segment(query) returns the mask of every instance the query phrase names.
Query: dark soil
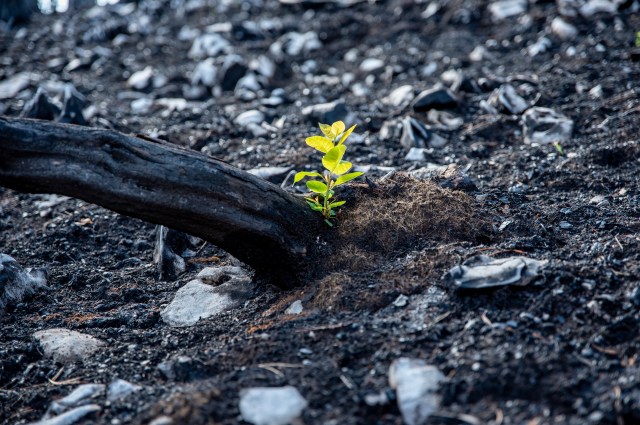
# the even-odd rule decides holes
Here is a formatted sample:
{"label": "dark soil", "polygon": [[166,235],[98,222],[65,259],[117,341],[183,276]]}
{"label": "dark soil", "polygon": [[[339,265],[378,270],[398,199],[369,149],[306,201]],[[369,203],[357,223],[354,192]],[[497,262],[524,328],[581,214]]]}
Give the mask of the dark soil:
{"label": "dark soil", "polygon": [[[451,112],[465,120],[461,129],[441,133],[450,143],[427,152],[428,162],[444,165],[455,164],[475,182],[477,190],[456,191],[396,176],[396,192],[373,189],[346,205],[337,231],[353,232],[353,239],[334,257],[313,260],[336,263],[324,278],[287,293],[270,286],[258,286],[255,299],[238,308],[189,328],[171,328],[158,315],[181,287],[203,268],[236,261],[215,247],[205,246],[176,281],[158,281],[152,259],[155,227],[71,198],[45,210],[37,205],[45,197],[0,189],[0,252],[11,255],[24,266],[48,269],[48,288],[11,307],[0,318],[0,423],[26,423],[41,418],[51,401],[69,393],[78,383],[107,383],[118,377],[145,387],[122,402],[106,405],[100,413],[81,423],[146,423],[158,415],[170,415],[177,424],[239,423],[239,390],[253,386],[295,385],[310,403],[301,420],[308,424],[399,424],[403,422],[395,402],[369,407],[364,396],[390,390],[387,371],[397,357],[420,357],[439,368],[448,377],[440,392],[444,399],[434,423],[541,424],[640,424],[640,393],[640,55],[633,43],[640,24],[635,2],[625,2],[618,14],[571,19],[580,32],[573,41],[562,41],[548,30],[559,9],[554,2],[531,2],[527,15],[493,23],[484,1],[444,1],[434,17],[422,18],[427,3],[393,0],[341,8],[331,4],[282,6],[273,0],[199,6],[182,13],[155,1],[141,2],[140,10],[151,19],[135,32],[130,26],[141,25],[137,12],[124,18],[113,12],[91,21],[84,10],[75,14],[34,16],[26,26],[0,32],[0,81],[21,72],[31,72],[31,85],[16,98],[0,102],[0,113],[16,117],[41,82],[71,82],[87,97],[89,125],[158,137],[212,154],[245,170],[260,166],[289,166],[299,170],[316,158],[302,140],[315,132],[315,123],[299,114],[302,107],[342,98],[359,119],[364,141],[352,145],[350,161],[380,167],[368,174],[373,183],[392,167],[401,172],[416,169],[397,139],[383,140],[379,134],[384,121],[410,114],[423,121],[427,114],[395,109],[380,102],[395,87],[411,83],[418,92],[439,82],[443,71],[460,69],[467,79],[456,91],[461,103]],[[162,108],[138,116],[131,111],[131,93],[125,84],[130,74],[149,65],[169,77],[164,87],[146,90],[152,98],[182,97],[182,87],[197,62],[186,55],[192,43],[176,36],[184,26],[199,29],[230,21],[233,51],[248,61],[267,52],[273,41],[288,31],[317,31],[323,48],[282,61],[268,87],[255,100],[241,101],[231,92],[201,98],[197,105],[164,113]],[[575,131],[562,156],[552,145],[525,145],[518,115],[484,113],[478,104],[505,81],[511,81],[530,103],[560,111],[575,121]],[[521,255],[550,261],[536,285],[464,293],[449,286],[441,277],[449,269],[476,254],[499,256]],[[105,339],[107,346],[86,362],[63,367],[43,357],[32,337],[35,331],[59,326]],[[271,136],[256,137],[231,123],[239,113],[259,107],[274,126]],[[175,381],[166,381],[156,365],[179,354],[193,358],[192,366]],[[366,57],[381,57],[388,69],[375,72],[369,86],[358,64]],[[531,58],[526,49],[545,33],[553,44],[547,51]],[[259,105],[276,88],[284,88],[287,101],[273,108]],[[477,63],[468,59],[477,44],[487,46],[490,56]],[[306,310],[297,317],[283,312],[295,299],[302,299]],[[411,297],[406,308],[392,305],[400,293]],[[313,74],[304,75],[301,66],[308,60],[316,61]],[[350,48],[358,51],[356,63],[343,59]],[[438,67],[431,76],[420,73],[431,61]],[[352,72],[354,82],[345,86],[339,78]],[[262,22],[264,28],[251,33],[249,22]],[[127,40],[113,45],[117,34],[129,34]],[[367,93],[354,93],[354,85],[365,85]],[[79,67],[64,68],[75,58]]]}

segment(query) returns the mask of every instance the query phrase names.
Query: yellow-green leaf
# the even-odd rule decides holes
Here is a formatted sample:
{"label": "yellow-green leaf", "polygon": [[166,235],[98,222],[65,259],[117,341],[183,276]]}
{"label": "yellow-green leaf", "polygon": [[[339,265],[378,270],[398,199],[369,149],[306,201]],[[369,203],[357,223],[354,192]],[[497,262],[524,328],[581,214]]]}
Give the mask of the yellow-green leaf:
{"label": "yellow-green leaf", "polygon": [[351,169],[352,165],[352,163],[347,161],[340,161],[340,162],[335,168],[333,172],[333,173],[337,175],[341,175],[345,173]]}
{"label": "yellow-green leaf", "polygon": [[338,134],[334,134],[332,130],[332,126],[331,126],[327,124],[318,123],[319,127],[322,132],[326,137],[331,139],[332,141],[337,135]]}
{"label": "yellow-green leaf", "polygon": [[311,136],[305,140],[308,145],[324,153],[328,152],[328,151],[334,147],[333,141],[326,137],[320,136]]}
{"label": "yellow-green leaf", "polygon": [[344,201],[338,201],[330,203],[329,206],[331,208],[335,208],[343,205],[347,202],[343,200]]}
{"label": "yellow-green leaf", "polygon": [[345,128],[345,126],[344,122],[340,121],[336,121],[338,122],[333,123],[331,127],[332,131],[336,137],[344,132]]}
{"label": "yellow-green leaf", "polygon": [[323,183],[318,181],[312,180],[313,181],[308,181],[306,182],[306,186],[313,192],[317,193],[322,194],[326,192],[328,188],[327,188],[326,184]]}
{"label": "yellow-green leaf", "polygon": [[351,134],[355,128],[357,126],[355,125],[354,125],[348,129],[342,136],[339,141],[338,145],[342,145]]}
{"label": "yellow-green leaf", "polygon": [[340,162],[346,150],[346,146],[341,144],[340,146],[336,146],[329,150],[326,154],[322,159],[323,166],[332,173],[336,167]]}
{"label": "yellow-green leaf", "polygon": [[295,174],[294,179],[294,184],[306,177],[324,177],[318,172],[313,171],[315,172],[299,172]]}
{"label": "yellow-green leaf", "polygon": [[363,172],[352,172],[354,173],[345,174],[338,177],[335,182],[334,187],[343,184],[360,176],[364,174]]}

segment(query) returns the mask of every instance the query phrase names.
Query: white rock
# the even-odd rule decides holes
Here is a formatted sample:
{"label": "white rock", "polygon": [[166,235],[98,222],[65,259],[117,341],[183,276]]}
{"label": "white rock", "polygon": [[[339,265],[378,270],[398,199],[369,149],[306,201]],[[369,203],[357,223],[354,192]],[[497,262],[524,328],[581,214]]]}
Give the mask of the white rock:
{"label": "white rock", "polygon": [[389,382],[391,387],[396,390],[398,405],[404,421],[408,425],[424,425],[428,419],[440,407],[441,397],[435,393],[440,384],[446,377],[435,367],[428,364],[421,359],[399,358],[392,363],[389,372]]}
{"label": "white rock", "polygon": [[188,53],[188,57],[195,59],[200,59],[208,57],[215,57],[223,53],[225,53],[231,50],[231,46],[229,42],[220,35],[216,33],[209,34],[205,34],[200,36],[195,39],[189,52]]}
{"label": "white rock", "polygon": [[507,110],[513,114],[519,114],[525,111],[529,106],[525,100],[518,94],[513,86],[509,84],[503,84],[498,90],[498,100]]}
{"label": "white rock", "polygon": [[533,44],[528,47],[527,50],[529,56],[533,57],[539,54],[547,51],[552,45],[551,40],[546,37],[542,36]]}
{"label": "white rock", "polygon": [[405,158],[406,161],[414,161],[421,162],[426,160],[425,153],[425,148],[411,147]]}
{"label": "white rock", "polygon": [[301,415],[302,411],[307,407],[307,402],[297,389],[291,386],[283,387],[258,387],[242,390],[240,396],[239,408],[243,420],[255,425],[285,425],[290,423]]}
{"label": "white rock", "polygon": [[369,73],[377,71],[384,68],[385,64],[383,60],[376,58],[367,58],[361,62],[359,68],[361,72]]}
{"label": "white rock", "polygon": [[147,97],[142,97],[142,98],[131,101],[131,109],[132,113],[137,114],[147,114],[152,108],[154,103],[152,99]]}
{"label": "white rock", "polygon": [[560,39],[565,40],[572,40],[577,36],[578,32],[577,28],[571,24],[559,17],[555,17],[551,24],[551,28],[552,32],[556,34]]}
{"label": "white rock", "polygon": [[411,85],[403,85],[393,90],[388,96],[383,99],[383,103],[398,108],[406,106],[410,103],[414,96],[414,87]]}
{"label": "white rock", "polygon": [[142,387],[131,383],[125,380],[119,379],[114,379],[109,385],[107,393],[107,401],[114,401],[125,397],[135,392],[139,391]]}
{"label": "white rock", "polygon": [[285,310],[285,314],[293,314],[297,315],[302,313],[304,309],[301,300],[296,300]]}
{"label": "white rock", "polygon": [[245,127],[251,124],[261,124],[265,119],[265,114],[258,110],[250,110],[245,112],[244,112],[239,115],[234,119],[234,123],[241,126]]}
{"label": "white rock", "polygon": [[40,331],[34,333],[34,338],[39,342],[44,352],[45,356],[53,358],[54,362],[67,363],[87,358],[94,352],[104,345],[104,342],[90,335],[84,334],[71,330],[58,328]]}
{"label": "white rock", "polygon": [[137,90],[142,90],[149,86],[151,79],[153,76],[154,71],[151,66],[147,66],[147,67],[140,71],[138,71],[132,74],[127,81],[127,86],[133,88]]}
{"label": "white rock", "polygon": [[305,33],[291,32],[283,35],[270,46],[270,53],[277,58],[282,58],[285,54],[289,56],[296,56],[302,53],[307,53],[321,48],[322,44],[317,34],[317,33],[310,31]]}
{"label": "white rock", "polygon": [[26,72],[22,72],[0,82],[0,99],[7,99],[15,97],[19,92],[25,89],[29,85],[30,81],[30,73]]}
{"label": "white rock", "polygon": [[526,11],[528,4],[527,0],[502,0],[491,3],[488,7],[494,21],[500,21],[510,17],[518,15],[523,13]]}
{"label": "white rock", "polygon": [[[246,273],[235,275],[230,272],[212,276],[213,272],[203,273],[202,279],[194,279],[178,290],[173,300],[161,313],[162,320],[171,326],[177,327],[194,326],[199,320],[215,316],[240,305],[251,297],[251,280]],[[206,284],[202,281],[222,284],[217,286]],[[227,282],[222,283],[226,275]],[[227,270],[236,268],[230,266]]]}
{"label": "white rock", "polygon": [[216,84],[217,80],[217,69],[215,65],[214,59],[208,58],[196,65],[192,75],[191,82],[192,85],[203,85],[208,87],[212,87]]}
{"label": "white rock", "polygon": [[589,18],[593,16],[598,13],[608,14],[612,15],[617,13],[617,6],[614,2],[607,0],[591,0],[581,6],[579,10],[581,15],[586,18]]}

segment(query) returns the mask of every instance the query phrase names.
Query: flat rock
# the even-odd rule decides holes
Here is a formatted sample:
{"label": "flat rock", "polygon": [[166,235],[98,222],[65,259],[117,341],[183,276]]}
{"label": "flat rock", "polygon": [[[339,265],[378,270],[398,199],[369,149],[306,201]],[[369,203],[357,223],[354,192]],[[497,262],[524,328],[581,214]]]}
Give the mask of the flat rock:
{"label": "flat rock", "polygon": [[103,409],[97,404],[90,404],[75,408],[57,416],[45,419],[29,424],[30,425],[71,425],[76,423],[89,414],[98,412]]}
{"label": "flat rock", "polygon": [[[252,292],[251,279],[245,274],[239,275],[234,273],[227,268],[221,268],[220,272],[213,277],[209,276],[201,276],[197,279],[191,281],[178,290],[172,302],[162,311],[161,316],[164,322],[175,327],[194,326],[199,320],[215,316],[238,306],[251,298]],[[220,283],[217,287],[203,282]]]}
{"label": "flat rock", "polygon": [[255,425],[284,425],[289,424],[295,419],[299,417],[307,405],[307,402],[295,387],[289,386],[283,387],[256,387],[242,390],[240,396],[239,408],[243,420]]}
{"label": "flat rock", "polygon": [[435,366],[429,365],[421,359],[399,358],[392,363],[389,372],[389,381],[391,388],[396,389],[397,402],[405,424],[410,425],[421,425],[426,423],[428,419],[440,407],[441,397],[435,392],[445,377]]}
{"label": "flat rock", "polygon": [[437,86],[423,91],[415,97],[412,106],[415,112],[423,111],[427,111],[431,109],[441,109],[454,108],[458,105],[458,100],[451,90],[445,87],[437,85]]}
{"label": "flat rock", "polygon": [[0,100],[14,98],[16,95],[29,86],[30,82],[30,73],[26,72],[22,72],[0,82]]}
{"label": "flat rock", "polygon": [[107,392],[107,400],[113,401],[125,398],[131,394],[138,391],[142,388],[138,385],[133,384],[125,380],[121,379],[115,379],[109,384]]}
{"label": "flat rock", "polygon": [[515,16],[519,15],[525,12],[528,4],[527,0],[502,0],[491,3],[488,7],[488,9],[491,14],[493,20],[497,22]]}
{"label": "flat rock", "polygon": [[488,256],[480,255],[469,258],[460,265],[454,267],[445,274],[445,280],[460,288],[472,289],[476,289],[508,285],[525,286],[538,278],[541,270],[548,262],[544,260],[538,260],[525,257],[512,257],[496,259]]}
{"label": "flat rock", "polygon": [[104,342],[90,335],[84,334],[71,330],[59,328],[54,328],[46,330],[39,331],[34,334],[34,338],[38,341],[43,350],[46,357],[52,357],[55,362],[64,363],[69,363],[78,360],[82,360],[87,358],[101,347],[104,346]]}

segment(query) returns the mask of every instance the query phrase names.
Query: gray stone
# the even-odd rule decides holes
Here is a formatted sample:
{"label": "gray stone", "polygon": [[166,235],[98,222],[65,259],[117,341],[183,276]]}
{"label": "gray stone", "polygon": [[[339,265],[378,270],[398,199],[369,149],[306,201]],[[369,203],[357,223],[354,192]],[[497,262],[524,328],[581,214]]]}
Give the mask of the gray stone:
{"label": "gray stone", "polygon": [[60,414],[70,409],[87,404],[93,399],[102,395],[105,390],[105,385],[101,384],[85,384],[77,386],[73,391],[63,398],[55,401],[51,405],[49,409],[49,413]]}
{"label": "gray stone", "polygon": [[454,108],[458,105],[458,100],[451,90],[440,85],[436,85],[435,87],[423,91],[416,96],[412,104],[413,109],[417,112],[423,111],[427,111],[431,109],[441,109]]}
{"label": "gray stone", "polygon": [[405,160],[408,161],[422,162],[426,160],[425,152],[425,148],[412,147],[409,151],[405,157]]}
{"label": "gray stone", "polygon": [[367,58],[361,62],[359,68],[361,72],[368,73],[372,73],[384,68],[385,64],[383,60],[376,58]]}
{"label": "gray stone", "polygon": [[217,81],[217,69],[213,58],[207,58],[197,64],[193,72],[191,79],[191,85],[202,85],[208,87],[214,87]]}
{"label": "gray stone", "polygon": [[300,416],[302,412],[307,406],[307,402],[298,391],[295,387],[289,386],[283,387],[256,387],[242,390],[240,396],[239,408],[243,420],[254,425],[287,425]]}
{"label": "gray stone", "polygon": [[534,43],[527,48],[527,53],[528,51],[529,56],[533,57],[545,52],[552,46],[551,40],[546,37],[542,36]]}
{"label": "gray stone", "polygon": [[291,32],[283,35],[270,46],[270,53],[277,58],[284,59],[285,54],[289,56],[297,56],[303,53],[308,53],[321,48],[322,44],[317,34],[313,31],[309,31],[305,33]]}
{"label": "gray stone", "polygon": [[402,294],[400,294],[393,303],[394,306],[400,308],[405,307],[408,303],[409,299],[406,295]]}
{"label": "gray stone", "polygon": [[[161,316],[164,322],[175,327],[193,326],[201,319],[213,317],[238,306],[250,299],[253,291],[251,284],[251,278],[239,267],[226,266],[226,267],[205,269],[198,275],[198,279],[192,280],[178,290],[172,302],[162,311]],[[219,284],[213,287],[212,284]]]}
{"label": "gray stone", "polygon": [[618,6],[615,2],[608,0],[589,0],[579,8],[579,11],[582,16],[586,18],[590,18],[599,13],[612,15],[617,13]]}
{"label": "gray stone", "polygon": [[240,126],[245,127],[251,124],[261,124],[265,119],[265,114],[258,110],[250,110],[245,112],[244,112],[239,115],[234,119],[234,123]]}
{"label": "gray stone", "polygon": [[57,120],[59,122],[80,125],[88,125],[83,114],[83,109],[87,99],[71,84],[67,84],[64,86],[63,97],[63,105],[61,113]]}
{"label": "gray stone", "polygon": [[0,316],[7,305],[19,303],[27,295],[33,293],[46,285],[46,272],[42,270],[23,269],[16,260],[8,255],[0,253]]}
{"label": "gray stone", "polygon": [[491,3],[488,7],[488,9],[494,21],[501,21],[511,17],[519,15],[525,12],[527,8],[528,4],[527,0],[502,0]]}
{"label": "gray stone", "polygon": [[290,314],[297,315],[302,313],[304,309],[301,300],[296,300],[285,310],[285,314]]}
{"label": "gray stone", "polygon": [[396,108],[403,108],[409,104],[413,98],[414,94],[414,87],[410,85],[403,85],[393,90],[388,96],[383,99],[383,103],[392,106]]}
{"label": "gray stone", "polygon": [[195,59],[201,59],[209,57],[216,57],[221,54],[229,52],[231,49],[230,43],[222,36],[216,33],[212,33],[206,34],[200,36],[195,39],[188,53],[188,57]]}
{"label": "gray stone", "polygon": [[14,98],[16,95],[29,86],[31,78],[30,73],[26,72],[22,72],[15,75],[0,82],[0,100]]}
{"label": "gray stone", "polygon": [[30,423],[29,425],[71,425],[76,423],[89,414],[98,412],[102,409],[99,405],[95,404],[90,404],[88,405],[81,406],[66,412],[58,416]]}
{"label": "gray stone", "polygon": [[520,96],[512,85],[508,84],[503,84],[500,88],[494,91],[491,96],[489,101],[493,107],[500,107],[506,110],[512,114],[520,114],[526,110],[529,106],[525,100]]}
{"label": "gray stone", "polygon": [[425,148],[432,136],[431,132],[427,128],[423,123],[410,116],[406,116],[402,121],[402,135],[400,141],[401,144],[404,148],[409,150],[413,148]]}
{"label": "gray stone", "polygon": [[561,143],[568,141],[572,135],[574,125],[574,121],[550,108],[534,107],[527,110],[523,115],[523,126],[524,140],[526,144],[536,143],[540,144]]}
{"label": "gray stone", "polygon": [[141,70],[133,73],[128,79],[126,83],[127,86],[137,90],[143,90],[149,86],[154,73],[153,67],[148,66]]}
{"label": "gray stone", "polygon": [[61,113],[60,109],[50,101],[45,91],[42,87],[39,87],[34,97],[25,104],[21,116],[28,118],[47,120],[53,121]]}
{"label": "gray stone", "polygon": [[442,399],[436,392],[445,377],[435,366],[429,365],[421,359],[399,358],[392,363],[389,372],[389,381],[391,388],[395,389],[399,409],[406,425],[420,425],[425,424],[430,416],[438,410]]}
{"label": "gray stone", "polygon": [[113,401],[125,398],[135,392],[139,391],[142,387],[139,386],[122,379],[114,379],[109,385],[107,392],[107,401]]}
{"label": "gray stone", "polygon": [[570,24],[561,18],[557,17],[552,20],[551,26],[551,31],[555,34],[561,39],[566,41],[574,39],[578,34],[578,30],[574,25]]}
{"label": "gray stone", "polygon": [[54,328],[47,330],[39,331],[34,334],[34,338],[38,341],[43,350],[45,356],[52,358],[55,362],[64,363],[69,363],[78,360],[82,360],[87,358],[101,347],[104,346],[104,342],[90,335],[84,334],[71,330],[59,328]]}

